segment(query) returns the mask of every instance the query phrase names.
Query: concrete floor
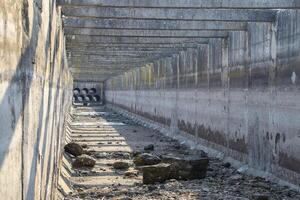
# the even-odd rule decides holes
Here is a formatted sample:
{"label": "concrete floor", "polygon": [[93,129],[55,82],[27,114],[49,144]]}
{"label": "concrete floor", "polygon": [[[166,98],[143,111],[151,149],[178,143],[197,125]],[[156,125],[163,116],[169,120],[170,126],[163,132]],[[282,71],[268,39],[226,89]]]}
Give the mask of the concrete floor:
{"label": "concrete floor", "polygon": [[88,169],[73,170],[70,163],[72,159],[65,154],[63,163],[61,167],[60,188],[58,199],[120,199],[124,200],[135,199],[181,199],[183,200],[192,199],[276,199],[280,200],[287,199],[300,199],[300,194],[287,187],[281,186],[258,177],[254,177],[239,173],[238,171],[222,161],[215,158],[210,158],[210,163],[206,178],[201,180],[183,181],[171,180],[161,184],[149,185],[142,185],[142,173],[135,177],[124,177],[125,170],[116,170],[112,167],[112,163],[119,161],[126,161],[132,164],[131,170],[135,169],[132,163],[132,152],[137,151],[142,152],[145,146],[153,144],[155,148],[152,153],[156,155],[173,155],[179,157],[193,156],[202,153],[193,151],[174,140],[166,137],[156,131],[151,130],[136,124],[132,121],[117,113],[102,107],[96,107],[92,108],[76,108],[73,113],[69,126],[71,135],[67,139],[87,146],[86,150],[96,159],[96,164],[94,168]]}

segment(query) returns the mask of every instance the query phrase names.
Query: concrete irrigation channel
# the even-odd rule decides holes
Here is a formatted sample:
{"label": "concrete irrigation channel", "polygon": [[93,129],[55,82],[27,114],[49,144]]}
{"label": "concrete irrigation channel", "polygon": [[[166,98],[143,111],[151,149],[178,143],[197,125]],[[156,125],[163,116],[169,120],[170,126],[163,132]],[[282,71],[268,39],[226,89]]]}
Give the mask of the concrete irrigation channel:
{"label": "concrete irrigation channel", "polygon": [[[73,163],[81,156],[74,157],[67,149],[61,166],[58,199],[111,199],[115,200],[144,199],[208,199],[296,199],[300,199],[300,194],[293,190],[258,177],[245,175],[241,169],[234,168],[230,163],[223,160],[207,156],[206,152],[191,149],[182,142],[163,135],[158,131],[150,128],[136,120],[130,119],[119,113],[103,107],[75,107],[69,122],[67,140],[67,144],[79,144],[82,148],[82,154],[89,155],[90,159],[95,160],[95,165],[91,167],[79,166],[74,167]],[[201,177],[186,175],[190,170],[187,161],[194,161],[201,160],[199,171],[203,172]],[[184,166],[177,165],[173,168],[169,160],[184,164]],[[139,160],[142,155],[149,155],[145,158],[150,160],[150,166],[147,160]],[[171,170],[178,176],[165,177]],[[154,161],[156,157],[159,161]]]}

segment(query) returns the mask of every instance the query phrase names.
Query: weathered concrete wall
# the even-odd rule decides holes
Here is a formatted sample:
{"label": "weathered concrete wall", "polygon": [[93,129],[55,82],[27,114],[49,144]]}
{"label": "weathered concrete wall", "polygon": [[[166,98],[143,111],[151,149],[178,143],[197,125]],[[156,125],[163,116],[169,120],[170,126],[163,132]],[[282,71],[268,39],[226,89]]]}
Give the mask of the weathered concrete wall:
{"label": "weathered concrete wall", "polygon": [[181,131],[188,133],[201,144],[223,152],[228,156],[245,163],[254,168],[271,173],[292,183],[300,184],[300,95],[299,88],[300,82],[298,77],[300,73],[300,38],[299,34],[300,28],[299,11],[280,10],[274,23],[248,23],[247,31],[241,31],[231,32],[229,39],[210,39],[209,44],[202,44],[197,48],[189,48],[170,57],[159,60],[106,81],[106,101],[112,104],[160,123],[171,130],[175,134]]}
{"label": "weathered concrete wall", "polygon": [[69,72],[64,49],[65,45],[60,16],[60,10],[57,10],[54,0],[1,0],[0,17],[0,138],[0,193],[1,199],[52,199],[52,187],[56,184],[57,163],[60,156],[61,144],[63,137],[64,116],[71,101],[72,93],[72,78]]}

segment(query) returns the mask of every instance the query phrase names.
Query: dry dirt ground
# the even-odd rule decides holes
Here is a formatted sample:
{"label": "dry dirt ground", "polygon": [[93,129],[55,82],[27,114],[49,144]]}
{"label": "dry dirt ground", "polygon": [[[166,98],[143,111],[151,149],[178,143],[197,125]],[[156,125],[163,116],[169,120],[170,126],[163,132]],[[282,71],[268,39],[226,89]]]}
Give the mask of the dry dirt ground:
{"label": "dry dirt ground", "polygon": [[114,199],[125,200],[138,199],[142,200],[159,199],[179,199],[186,200],[201,199],[206,200],[223,199],[234,200],[271,199],[278,200],[291,199],[300,200],[300,194],[293,190],[287,187],[281,186],[258,177],[249,176],[240,173],[229,164],[211,157],[206,178],[199,180],[184,181],[170,180],[163,183],[159,183],[152,185],[142,185],[142,173],[127,177],[124,175],[126,170],[117,170],[112,167],[112,164],[117,161],[128,161],[131,165],[130,170],[135,170],[134,166],[132,162],[132,152],[138,151],[143,152],[146,145],[153,144],[154,148],[153,154],[160,155],[165,155],[170,154],[181,157],[203,153],[192,151],[185,146],[152,130],[143,127],[136,124],[132,121],[112,111],[102,108],[77,108],[71,124],[72,132],[71,139],[76,142],[87,147],[86,149],[96,160],[95,168],[89,169],[72,170],[72,174],[71,181],[73,190],[65,199],[96,199],[105,200]]}

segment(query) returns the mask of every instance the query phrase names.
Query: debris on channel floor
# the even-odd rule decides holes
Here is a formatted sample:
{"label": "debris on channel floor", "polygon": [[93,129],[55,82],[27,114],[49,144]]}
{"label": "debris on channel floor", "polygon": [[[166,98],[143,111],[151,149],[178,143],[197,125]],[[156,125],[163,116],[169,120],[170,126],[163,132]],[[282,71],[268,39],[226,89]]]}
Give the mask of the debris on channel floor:
{"label": "debris on channel floor", "polygon": [[[87,169],[85,164],[80,163],[72,175],[71,179],[73,190],[66,198],[67,200],[82,199],[91,200],[95,199],[106,200],[147,200],[151,199],[156,200],[192,200],[196,199],[211,200],[217,199],[228,200],[283,200],[287,199],[300,200],[300,194],[288,187],[279,185],[261,178],[243,174],[231,166],[231,164],[215,158],[208,158],[206,152],[191,150],[185,145],[154,131],[135,124],[133,121],[107,109],[101,109],[101,113],[106,113],[92,118],[89,116],[79,114],[84,110],[82,109],[77,111],[73,121],[77,123],[79,122],[83,125],[72,126],[73,131],[72,138],[73,142],[80,145],[85,144],[88,149],[89,155],[83,154],[78,156],[79,152],[71,152],[70,149],[81,149],[79,148],[65,148],[66,152],[77,155],[73,160],[76,164],[76,159],[88,158],[95,161],[93,167]],[[87,125],[84,123],[90,123],[93,125]],[[117,125],[113,123],[123,123]]]}

